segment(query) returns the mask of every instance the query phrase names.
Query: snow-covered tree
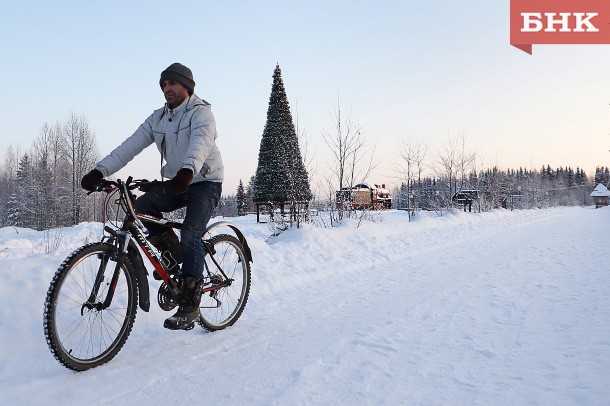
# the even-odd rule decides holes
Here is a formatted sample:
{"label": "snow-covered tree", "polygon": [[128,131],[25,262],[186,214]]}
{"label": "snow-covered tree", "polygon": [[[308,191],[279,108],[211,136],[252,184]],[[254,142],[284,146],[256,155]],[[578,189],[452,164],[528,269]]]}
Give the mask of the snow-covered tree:
{"label": "snow-covered tree", "polygon": [[251,176],[250,180],[245,188],[245,194],[244,198],[246,206],[246,210],[249,211],[253,211],[255,208],[253,200],[254,188],[255,181],[256,177],[255,176]]}
{"label": "snow-covered tree", "polygon": [[595,185],[600,183],[604,185],[608,185],[610,182],[610,173],[608,167],[596,167],[595,175],[594,177],[594,181]]}
{"label": "snow-covered tree", "polygon": [[245,215],[246,211],[245,190],[241,179],[240,179],[236,194],[237,216]]}
{"label": "snow-covered tree", "polygon": [[13,221],[11,225],[19,225],[23,227],[31,228],[35,228],[36,223],[35,214],[35,210],[37,203],[37,191],[34,173],[34,168],[28,153],[26,153],[20,158],[17,174],[15,190],[15,194],[17,198],[17,208],[13,217]]}
{"label": "snow-covered tree", "polygon": [[6,219],[5,224],[9,226],[22,227],[23,225],[21,221],[21,214],[20,210],[19,199],[16,191],[12,191],[14,192],[9,196],[6,206]]}

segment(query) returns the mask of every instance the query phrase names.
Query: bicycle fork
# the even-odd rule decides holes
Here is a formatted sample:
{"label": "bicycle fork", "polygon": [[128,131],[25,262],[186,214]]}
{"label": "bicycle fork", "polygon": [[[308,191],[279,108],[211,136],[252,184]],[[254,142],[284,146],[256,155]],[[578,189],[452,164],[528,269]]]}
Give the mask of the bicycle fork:
{"label": "bicycle fork", "polygon": [[90,295],[86,302],[81,306],[81,317],[84,313],[84,309],[89,309],[90,310],[94,309],[98,311],[107,309],[111,305],[118,280],[120,271],[126,256],[129,238],[128,232],[122,231],[116,231],[116,235],[112,238],[119,242],[118,253],[116,256],[116,263],[108,290],[105,298],[103,302],[95,302],[104,278],[106,268],[111,257],[110,255],[103,255],[100,264],[92,290]]}

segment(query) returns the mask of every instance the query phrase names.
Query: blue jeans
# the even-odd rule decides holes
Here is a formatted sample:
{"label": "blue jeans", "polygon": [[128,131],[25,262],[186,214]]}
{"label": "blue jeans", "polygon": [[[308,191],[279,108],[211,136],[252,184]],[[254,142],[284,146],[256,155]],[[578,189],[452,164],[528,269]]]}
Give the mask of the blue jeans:
{"label": "blue jeans", "polygon": [[[202,237],[213,212],[219,202],[222,190],[222,183],[204,181],[189,185],[187,192],[181,195],[175,195],[161,187],[157,187],[136,199],[135,206],[136,212],[161,217],[163,212],[170,212],[186,206],[186,213],[181,232],[182,275],[202,279],[205,253]],[[149,236],[158,235],[168,230],[167,227],[149,223],[143,222],[149,232]]]}

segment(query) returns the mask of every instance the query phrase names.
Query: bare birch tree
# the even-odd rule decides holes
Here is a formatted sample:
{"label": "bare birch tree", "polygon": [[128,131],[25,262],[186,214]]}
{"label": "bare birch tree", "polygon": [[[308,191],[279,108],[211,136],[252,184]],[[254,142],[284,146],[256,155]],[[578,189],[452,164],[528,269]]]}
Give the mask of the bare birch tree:
{"label": "bare birch tree", "polygon": [[467,178],[472,169],[475,167],[476,157],[476,151],[471,150],[468,146],[468,138],[466,134],[462,133],[457,137],[458,153],[458,173],[460,180],[460,187],[455,190],[456,192],[462,190],[467,182]]}
{"label": "bare birch tree", "polygon": [[48,221],[41,217],[42,223],[57,226],[66,226],[71,224],[72,218],[68,215],[68,211],[66,205],[70,198],[72,189],[71,185],[66,184],[66,179],[69,179],[70,170],[66,152],[67,150],[66,138],[64,136],[61,123],[57,122],[54,126],[45,122],[42,126],[38,137],[35,141],[32,148],[32,155],[35,162],[37,163],[38,177],[41,189],[46,191],[52,196],[49,196],[45,212],[40,214],[43,217],[49,217]]}
{"label": "bare birch tree", "polygon": [[446,207],[448,207],[450,203],[451,197],[455,192],[456,176],[458,169],[458,152],[455,140],[449,137],[447,143],[441,146],[441,150],[438,154],[438,163],[435,171],[439,180],[445,180],[447,183],[446,187],[441,187],[439,194],[440,201],[438,203]]}
{"label": "bare birch tree", "polygon": [[[332,202],[332,193],[337,190],[341,190],[347,187],[352,187],[355,183],[365,180],[369,175],[376,165],[374,155],[375,148],[371,147],[367,144],[362,132],[362,128],[354,119],[351,113],[346,116],[343,115],[342,109],[339,97],[338,97],[333,116],[333,129],[330,131],[323,132],[323,139],[331,153],[331,162],[329,166],[330,173],[327,177],[327,183]],[[339,211],[339,219],[343,216],[342,211]]]}
{"label": "bare birch tree", "polygon": [[[421,139],[412,137],[403,137],[398,153],[399,161],[396,167],[396,171],[406,187],[405,191],[407,196],[407,209],[410,221],[412,217],[412,212],[417,206],[416,198],[417,194],[414,190],[413,186],[417,183],[421,191],[421,177],[423,170],[423,165],[427,151],[427,146]],[[413,202],[410,196],[414,196]]]}
{"label": "bare birch tree", "polygon": [[438,165],[436,169],[437,175],[439,179],[446,179],[448,184],[443,197],[444,202],[447,206],[451,205],[451,200],[455,193],[462,189],[475,161],[476,154],[468,149],[467,144],[467,136],[463,133],[455,137],[448,137],[447,143],[441,146],[441,151],[438,155]]}
{"label": "bare birch tree", "polygon": [[310,138],[307,134],[306,129],[301,127],[299,119],[298,105],[294,110],[294,123],[302,160],[310,179],[314,178],[316,171],[315,158],[316,152],[316,148],[314,147],[312,152],[310,142]]}
{"label": "bare birch tree", "polygon": [[94,166],[98,159],[99,155],[94,134],[84,116],[78,116],[74,113],[70,113],[64,125],[64,135],[66,140],[67,156],[71,171],[69,181],[72,189],[71,196],[71,223],[76,224],[83,218],[81,213],[83,208],[81,205],[81,198],[85,195],[80,186],[80,181],[83,175],[90,170]]}

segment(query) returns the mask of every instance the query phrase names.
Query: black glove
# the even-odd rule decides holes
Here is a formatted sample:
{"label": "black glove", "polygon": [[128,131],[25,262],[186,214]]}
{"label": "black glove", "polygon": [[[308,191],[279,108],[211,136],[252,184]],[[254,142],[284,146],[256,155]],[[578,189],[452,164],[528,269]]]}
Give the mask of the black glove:
{"label": "black glove", "polygon": [[103,174],[97,169],[94,169],[85,175],[84,175],[81,181],[81,187],[86,190],[91,191],[95,190],[95,189],[99,183],[103,178]]}
{"label": "black glove", "polygon": [[155,179],[155,180],[151,181],[143,180],[141,181],[144,182],[139,185],[139,190],[146,193],[151,191],[157,188],[162,188],[163,182],[159,181]]}
{"label": "black glove", "polygon": [[172,193],[177,195],[185,193],[188,189],[188,187],[193,178],[193,173],[190,169],[182,168],[177,172],[176,176],[169,180],[165,182],[166,191],[167,189]]}

